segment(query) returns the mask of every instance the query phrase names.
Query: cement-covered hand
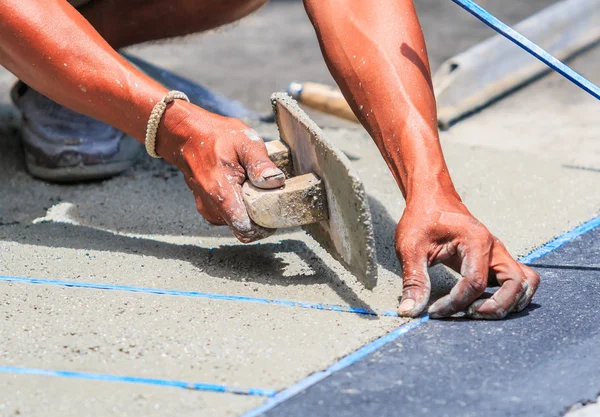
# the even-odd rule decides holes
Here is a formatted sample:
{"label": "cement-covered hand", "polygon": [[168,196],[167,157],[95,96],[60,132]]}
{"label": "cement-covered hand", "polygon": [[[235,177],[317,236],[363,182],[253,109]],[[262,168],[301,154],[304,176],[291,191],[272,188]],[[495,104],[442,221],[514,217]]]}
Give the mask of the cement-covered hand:
{"label": "cement-covered hand", "polygon": [[[88,20],[64,0],[56,0],[39,3],[16,1],[0,2],[0,63],[37,91],[65,106],[109,124],[143,142],[149,115],[154,105],[164,97],[167,90],[123,59],[102,37],[91,23],[99,27],[108,20],[95,18],[93,7],[87,9]],[[184,174],[187,184],[195,195],[198,211],[213,224],[228,224],[241,242],[250,242],[274,232],[259,227],[251,222],[241,197],[240,189],[247,176],[256,186],[264,188],[278,187],[284,184],[284,176],[269,159],[263,142],[253,130],[240,121],[215,115],[191,104],[178,100],[169,105],[160,123],[157,135],[156,150],[160,156],[177,166]],[[131,31],[109,30],[103,27],[105,34],[132,35]],[[112,41],[114,46],[125,46],[123,39]]]}
{"label": "cement-covered hand", "polygon": [[[449,295],[436,302],[430,309],[431,317],[445,317],[466,309],[472,318],[501,318],[510,312],[521,309],[530,302],[540,279],[531,269],[517,263],[498,240],[468,212],[458,196],[444,159],[437,127],[436,106],[425,42],[412,0],[386,0],[378,2],[376,7],[362,0],[305,0],[306,8],[317,32],[326,61],[343,94],[357,116],[377,145],[407,202],[407,207],[398,227],[396,249],[404,267],[404,294],[400,309],[402,315],[414,317],[422,313],[428,301],[430,288],[427,266],[437,262],[445,262],[461,272],[463,277]],[[477,301],[493,277],[503,286],[490,300]]]}
{"label": "cement-covered hand", "polygon": [[217,225],[229,225],[236,237],[243,243],[248,243],[265,237],[273,233],[273,229],[262,228],[251,221],[241,196],[241,187],[247,178],[256,186],[262,188],[274,188],[282,186],[285,181],[285,175],[272,162],[269,158],[263,141],[255,131],[240,120],[228,118],[208,113],[188,103],[178,101],[175,107],[167,110],[170,119],[159,133],[157,144],[157,151],[162,157],[176,166],[181,170],[188,186],[194,195],[198,211],[209,223]]}
{"label": "cement-covered hand", "polygon": [[[540,282],[539,276],[530,268],[514,260],[500,240],[491,234],[485,226],[472,216],[459,199],[447,199],[429,195],[425,201],[410,200],[398,226],[396,234],[396,249],[403,268],[403,295],[399,310],[400,316],[415,317],[423,313],[429,300],[431,286],[428,274],[428,266],[441,262],[459,272],[462,277],[447,296],[440,298],[427,309],[431,318],[444,318],[463,311],[469,317],[479,319],[500,319],[512,312],[519,312],[529,304]],[[500,285],[500,289],[489,299],[480,299],[487,287]]]}

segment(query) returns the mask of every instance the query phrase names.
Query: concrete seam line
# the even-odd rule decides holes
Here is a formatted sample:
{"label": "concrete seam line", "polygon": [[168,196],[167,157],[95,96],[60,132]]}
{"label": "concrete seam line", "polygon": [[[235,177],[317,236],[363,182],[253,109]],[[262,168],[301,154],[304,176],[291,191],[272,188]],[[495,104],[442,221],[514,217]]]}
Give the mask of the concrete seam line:
{"label": "concrete seam line", "polygon": [[233,301],[302,308],[336,312],[350,313],[364,315],[394,317],[398,317],[398,313],[391,311],[375,310],[346,306],[316,303],[311,303],[294,301],[269,299],[231,295],[166,289],[143,287],[127,286],[107,284],[71,281],[32,278],[9,276],[0,276],[0,281],[31,284],[52,285],[61,286],[71,288],[79,288],[123,291],[128,292],[190,297],[226,301]]}
{"label": "concrete seam line", "polygon": [[245,413],[240,417],[256,417],[273,408],[298,394],[335,373],[347,367],[377,350],[384,345],[395,340],[428,321],[430,316],[426,315],[422,317],[405,324],[385,335],[366,345],[338,361],[324,371],[317,372],[305,378],[288,388],[279,392],[274,396],[268,399],[264,404]]}
{"label": "concrete seam line", "polygon": [[556,238],[528,254],[520,258],[519,261],[523,263],[530,263],[555,250],[567,243],[582,235],[599,227],[600,227],[600,215],[584,223],[572,230]]}
{"label": "concrete seam line", "polygon": [[227,386],[223,385],[163,379],[128,376],[121,376],[117,375],[58,370],[51,370],[32,368],[5,366],[0,366],[0,373],[24,374],[29,375],[50,376],[92,380],[114,382],[120,382],[172,387],[201,391],[206,391],[235,394],[240,395],[272,397],[278,392],[272,389],[252,388],[240,388]]}
{"label": "concrete seam line", "polygon": [[[377,350],[384,345],[402,336],[429,321],[429,315],[424,316],[408,323],[369,344],[350,354],[323,371],[315,373],[305,378],[288,388],[279,392],[274,396],[268,399],[264,404],[245,413],[239,417],[257,417],[274,408],[285,401],[288,400],[322,380],[354,363]],[[600,216],[599,216],[587,222],[545,244],[527,255],[519,258],[519,262],[532,262],[553,251],[563,245],[588,232],[600,227]]]}

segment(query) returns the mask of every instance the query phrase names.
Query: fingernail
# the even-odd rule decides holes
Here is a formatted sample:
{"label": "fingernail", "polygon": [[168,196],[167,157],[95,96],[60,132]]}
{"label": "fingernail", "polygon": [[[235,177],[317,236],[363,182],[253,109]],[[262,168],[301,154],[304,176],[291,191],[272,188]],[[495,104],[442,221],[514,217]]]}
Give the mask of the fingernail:
{"label": "fingernail", "polygon": [[406,299],[400,304],[399,309],[398,311],[400,315],[404,315],[411,312],[414,308],[416,304],[414,300],[410,299]]}
{"label": "fingernail", "polygon": [[279,169],[277,168],[266,168],[262,173],[262,178],[266,181],[270,181],[284,179],[285,177],[284,173]]}
{"label": "fingernail", "polygon": [[429,316],[429,317],[433,319],[441,318],[445,317],[439,312],[439,302],[436,306],[436,303],[435,303],[429,307],[427,311],[427,313]]}

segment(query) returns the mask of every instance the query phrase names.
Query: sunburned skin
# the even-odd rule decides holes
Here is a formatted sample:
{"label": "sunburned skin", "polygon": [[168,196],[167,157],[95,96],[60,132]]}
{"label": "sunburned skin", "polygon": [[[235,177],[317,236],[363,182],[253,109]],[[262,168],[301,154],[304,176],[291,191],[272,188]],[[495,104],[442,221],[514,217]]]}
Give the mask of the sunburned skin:
{"label": "sunburned skin", "polygon": [[[432,318],[447,317],[460,312],[477,319],[499,319],[528,305],[539,283],[539,277],[532,269],[515,261],[499,240],[471,215],[457,193],[450,177],[439,142],[435,101],[425,43],[412,0],[382,0],[375,3],[361,0],[305,0],[306,9],[316,30],[328,66],[348,102],[381,151],[408,204],[396,231],[396,249],[403,268],[403,293],[399,315],[414,317],[422,313],[428,304],[431,287],[427,270],[429,266],[442,262],[459,272],[463,277],[450,293],[430,306],[428,311]],[[488,300],[476,301],[491,283],[499,283],[502,287]]]}
{"label": "sunburned skin", "polygon": [[[431,318],[446,317],[462,311],[472,318],[497,319],[528,306],[540,280],[533,270],[515,261],[500,241],[471,215],[456,192],[443,157],[437,131],[435,102],[425,44],[412,0],[304,0],[306,9],[315,28],[328,67],[357,116],[378,146],[406,200],[406,208],[397,228],[395,245],[403,270],[403,293],[399,313],[413,318],[424,312],[429,300],[430,285],[426,267],[442,262],[460,272],[463,278],[450,293],[428,308]],[[23,0],[3,0],[0,4],[0,64],[33,88],[62,105],[110,124],[143,142],[148,118],[153,107],[168,91],[129,64],[114,49],[137,43],[207,30],[237,20],[260,7],[267,0],[152,0],[133,2],[114,0],[94,0],[77,11],[64,0],[27,1]],[[180,169],[195,198],[198,211],[210,223],[229,226],[240,241],[247,243],[269,235],[274,231],[262,228],[251,222],[241,197],[241,186],[247,179],[260,188],[275,188],[284,185],[285,175],[269,160],[264,143],[253,130],[241,121],[218,116],[186,102],[178,100],[169,104],[157,132],[156,152],[163,158]],[[477,301],[489,284],[500,284],[501,288],[490,299]]]}
{"label": "sunburned skin", "polygon": [[[7,0],[0,3],[0,63],[29,85],[59,103],[112,125],[143,142],[148,118],[153,106],[167,93],[166,89],[130,65],[96,31],[94,25],[110,39],[114,46],[125,46],[132,37],[139,41],[159,38],[153,27],[175,30],[167,26],[139,22],[138,32],[112,29],[107,23],[118,25],[118,18],[132,14],[123,12],[127,4],[110,1],[98,1],[83,10],[89,21],[64,0],[50,0],[42,2]],[[263,142],[255,132],[241,121],[215,115],[188,103],[177,101],[168,106],[158,131],[156,149],[159,155],[180,169],[195,197],[198,210],[210,223],[230,226],[235,236],[245,244],[274,233],[251,222],[241,198],[241,187],[247,176],[257,187],[270,188],[282,186],[285,180],[284,175],[269,159]],[[193,20],[206,29],[212,27],[210,19],[191,17],[185,12],[197,7],[198,12],[214,12],[214,26],[235,20],[257,8],[263,2],[233,1],[214,2],[185,0],[180,2],[179,12],[170,20],[181,29],[177,34],[191,33]],[[164,10],[166,2],[148,1],[145,8],[138,4],[130,5],[137,14],[147,14],[155,19],[172,9]]]}

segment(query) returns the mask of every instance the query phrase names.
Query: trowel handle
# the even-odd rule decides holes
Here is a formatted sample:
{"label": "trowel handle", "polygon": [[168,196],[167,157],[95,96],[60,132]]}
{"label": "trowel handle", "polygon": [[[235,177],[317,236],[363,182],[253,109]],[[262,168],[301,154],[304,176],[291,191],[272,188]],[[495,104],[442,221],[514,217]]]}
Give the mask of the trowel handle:
{"label": "trowel handle", "polygon": [[286,228],[300,226],[319,222],[328,218],[327,199],[323,182],[315,175],[311,173],[290,178],[291,172],[291,157],[288,146],[281,141],[266,142],[267,150],[270,158],[286,175],[285,186],[275,189],[261,189],[246,181],[242,187],[242,196],[250,217],[258,225],[268,228]]}
{"label": "trowel handle", "polygon": [[267,148],[268,155],[271,160],[278,168],[282,170],[287,178],[292,177],[292,158],[290,153],[290,149],[287,144],[280,140],[275,140],[273,141],[265,142],[266,150]]}
{"label": "trowel handle", "polygon": [[358,120],[339,89],[334,87],[328,86],[323,84],[308,82],[304,83],[292,82],[288,88],[288,92],[294,99],[310,108],[332,115],[340,117],[348,120],[357,122]]}

